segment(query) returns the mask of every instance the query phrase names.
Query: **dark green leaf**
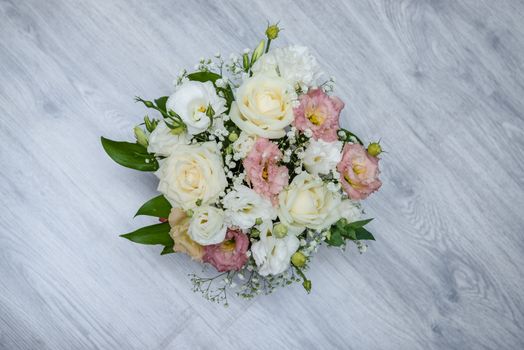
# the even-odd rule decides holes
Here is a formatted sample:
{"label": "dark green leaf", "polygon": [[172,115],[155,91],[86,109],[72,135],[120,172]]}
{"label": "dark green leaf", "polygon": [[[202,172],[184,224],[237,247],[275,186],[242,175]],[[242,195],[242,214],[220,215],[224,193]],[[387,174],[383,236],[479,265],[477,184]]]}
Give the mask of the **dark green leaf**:
{"label": "dark green leaf", "polygon": [[350,229],[346,227],[342,232],[341,230],[341,234],[344,238],[354,240],[356,239],[356,232],[354,229]]}
{"label": "dark green leaf", "polygon": [[136,243],[144,244],[153,245],[157,244],[165,246],[171,246],[171,247],[175,244],[169,234],[170,228],[169,223],[165,223],[157,224],[149,226],[144,227],[130,233],[124,234],[120,236]]}
{"label": "dark green leaf", "polygon": [[109,156],[117,163],[125,167],[126,167],[142,171],[156,171],[159,166],[157,161],[153,155],[148,153],[145,147],[136,143],[122,142],[118,142],[101,137],[101,141],[104,149]]}
{"label": "dark green leaf", "polygon": [[355,230],[356,236],[356,240],[375,240],[374,236],[367,230],[365,228],[361,227],[362,228],[358,228]]}
{"label": "dark green leaf", "polygon": [[160,254],[160,255],[164,255],[172,253],[174,253],[173,246],[165,246],[161,253]]}
{"label": "dark green leaf", "polygon": [[363,227],[364,226],[373,220],[373,218],[369,218],[371,219],[368,219],[352,222],[347,225],[349,227],[354,229]]}
{"label": "dark green leaf", "polygon": [[154,100],[155,104],[156,104],[157,108],[165,112],[167,111],[166,108],[166,103],[169,97],[170,96],[164,96]]}
{"label": "dark green leaf", "polygon": [[211,81],[213,84],[222,77],[219,74],[211,72],[202,71],[200,72],[196,72],[188,74],[187,77],[189,80],[203,82]]}
{"label": "dark green leaf", "polygon": [[163,195],[155,197],[150,200],[141,206],[135,215],[135,217],[140,215],[144,215],[157,217],[162,218],[168,218],[172,207],[170,203],[167,201]]}
{"label": "dark green leaf", "polygon": [[333,229],[333,227],[332,226],[331,234],[329,238],[325,242],[332,246],[341,246],[344,242],[344,240],[339,230],[337,229]]}

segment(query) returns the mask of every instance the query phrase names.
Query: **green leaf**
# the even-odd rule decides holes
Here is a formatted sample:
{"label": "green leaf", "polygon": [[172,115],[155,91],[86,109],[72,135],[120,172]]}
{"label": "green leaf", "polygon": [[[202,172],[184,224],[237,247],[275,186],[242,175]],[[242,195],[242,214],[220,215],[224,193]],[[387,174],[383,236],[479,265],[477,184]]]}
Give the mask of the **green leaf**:
{"label": "green leaf", "polygon": [[168,218],[172,207],[171,205],[163,195],[155,197],[150,200],[141,206],[135,215],[135,217],[140,215],[144,215],[157,217],[162,218]]}
{"label": "green leaf", "polygon": [[333,229],[333,227],[332,226],[330,238],[326,240],[326,243],[332,246],[341,246],[344,242],[344,240],[342,236],[340,231],[337,229]]}
{"label": "green leaf", "polygon": [[169,234],[170,228],[169,223],[165,223],[157,224],[149,226],[144,227],[130,233],[124,234],[120,236],[136,243],[151,245],[155,245],[157,244],[165,246],[173,246],[174,242]]}
{"label": "green leaf", "polygon": [[373,220],[373,218],[369,218],[371,219],[368,219],[352,222],[347,225],[349,227],[355,229],[360,228],[364,226]]}
{"label": "green leaf", "polygon": [[118,142],[101,137],[101,142],[105,151],[114,161],[122,166],[142,171],[156,171],[159,166],[157,161],[153,155],[147,152],[147,149],[143,146],[136,143],[122,142]]}
{"label": "green leaf", "polygon": [[221,78],[221,75],[212,72],[206,71],[199,71],[201,72],[196,72],[188,74],[187,77],[189,80],[203,82],[211,81],[214,84],[217,80]]}
{"label": "green leaf", "polygon": [[164,255],[172,253],[174,253],[173,246],[165,246],[161,253],[160,254],[160,255]]}
{"label": "green leaf", "polygon": [[361,228],[357,228],[355,231],[356,235],[356,240],[375,240],[374,236],[366,229],[362,227]]}
{"label": "green leaf", "polygon": [[169,97],[170,96],[164,96],[154,100],[155,103],[158,109],[165,112],[167,111],[166,108],[166,103]]}

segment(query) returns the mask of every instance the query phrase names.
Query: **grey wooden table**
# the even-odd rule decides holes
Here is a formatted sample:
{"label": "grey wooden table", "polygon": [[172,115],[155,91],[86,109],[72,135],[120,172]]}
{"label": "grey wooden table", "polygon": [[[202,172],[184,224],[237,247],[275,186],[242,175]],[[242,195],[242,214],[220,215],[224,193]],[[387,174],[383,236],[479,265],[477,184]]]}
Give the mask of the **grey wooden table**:
{"label": "grey wooden table", "polygon": [[[524,3],[516,0],[320,1],[133,1],[1,0],[0,5],[0,207],[0,349],[332,349],[523,349],[524,343]],[[131,140],[131,129],[146,111],[131,99],[136,95],[152,98],[170,93],[176,72],[219,50],[226,55],[256,45],[268,20],[279,20],[285,29],[275,45],[302,43],[310,46],[327,72],[337,77],[337,94],[347,102],[342,123],[368,140],[381,139],[388,152],[382,162],[384,188],[366,203],[369,215],[378,218],[370,225],[378,238],[363,256],[354,250],[321,249],[309,273],[314,292],[307,296],[299,285],[252,301],[230,298],[230,308],[213,305],[190,291],[189,272],[199,271],[199,266],[180,254],[160,257],[158,247],[135,246],[117,236],[151,221],[131,218],[138,206],[155,194],[156,178],[116,166],[103,152],[98,136]]]}

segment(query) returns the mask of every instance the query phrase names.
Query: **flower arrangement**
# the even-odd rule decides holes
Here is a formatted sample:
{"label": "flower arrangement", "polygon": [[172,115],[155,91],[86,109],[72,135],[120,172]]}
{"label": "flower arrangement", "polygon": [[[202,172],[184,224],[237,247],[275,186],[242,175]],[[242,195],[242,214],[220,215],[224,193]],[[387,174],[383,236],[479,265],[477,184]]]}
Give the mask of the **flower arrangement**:
{"label": "flower arrangement", "polygon": [[164,246],[161,254],[184,253],[200,263],[211,265],[218,273],[211,278],[190,274],[195,289],[212,301],[227,303],[228,290],[233,290],[240,296],[247,298],[264,293],[270,293],[277,287],[299,282],[310,293],[312,284],[305,274],[313,255],[322,244],[343,248],[349,240],[362,252],[368,247],[362,241],[375,239],[365,227],[372,219],[363,219],[361,201],[380,188],[378,157],[382,150],[378,141],[365,146],[357,136],[339,125],[339,118],[345,103],[333,94],[334,79],[323,81],[318,63],[306,47],[294,46],[269,49],[281,29],[276,25],[269,25],[266,31],[266,38],[252,52],[247,49],[240,55],[233,55],[226,61],[217,53],[214,59],[201,59],[193,72],[182,71],[176,80],[174,94],[153,100],[135,99],[159,113],[156,120],[145,115],[144,122],[134,128],[136,142],[117,142],[102,137],[102,145],[109,156],[120,165],[142,171],[152,171],[159,178],[158,191],[162,194],[145,203],[136,214],[160,218],[158,223],[121,236],[134,242]]}

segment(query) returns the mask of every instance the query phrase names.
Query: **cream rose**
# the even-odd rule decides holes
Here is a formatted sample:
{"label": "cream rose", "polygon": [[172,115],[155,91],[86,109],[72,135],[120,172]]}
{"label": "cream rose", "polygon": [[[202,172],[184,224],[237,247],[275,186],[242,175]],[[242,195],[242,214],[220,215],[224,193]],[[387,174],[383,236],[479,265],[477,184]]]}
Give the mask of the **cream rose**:
{"label": "cream rose", "polygon": [[195,209],[190,222],[188,232],[189,236],[196,242],[202,245],[209,245],[221,243],[225,239],[227,228],[224,220],[225,216],[223,210],[210,206],[202,206]]}
{"label": "cream rose", "polygon": [[248,134],[252,134],[271,139],[283,137],[285,134],[284,128],[293,122],[293,115],[292,100],[296,98],[293,88],[283,79],[277,76],[271,77],[262,74],[246,79],[237,91],[236,102],[232,103],[230,114],[231,119],[237,126]]}
{"label": "cream rose", "polygon": [[279,195],[279,205],[278,214],[280,221],[290,229],[290,232],[297,234],[302,232],[306,227],[317,230],[321,230],[326,228],[333,224],[338,218],[339,214],[336,209],[340,202],[340,194],[329,191],[320,177],[304,172],[294,178],[290,185],[283,191]]}
{"label": "cream rose", "polygon": [[156,127],[152,132],[149,137],[149,143],[147,149],[149,153],[153,153],[158,156],[169,156],[172,150],[176,147],[181,144],[189,144],[190,139],[187,133],[183,133],[178,135],[174,135],[164,121],[160,121]]}
{"label": "cream rose", "polygon": [[214,202],[218,197],[219,193],[223,191],[227,185],[226,177],[224,173],[222,160],[216,143],[212,142],[195,145],[181,145],[174,147],[169,157],[161,161],[159,169],[155,174],[160,180],[158,189],[168,200],[175,207],[179,207],[185,210],[194,209],[198,204],[205,205]]}

